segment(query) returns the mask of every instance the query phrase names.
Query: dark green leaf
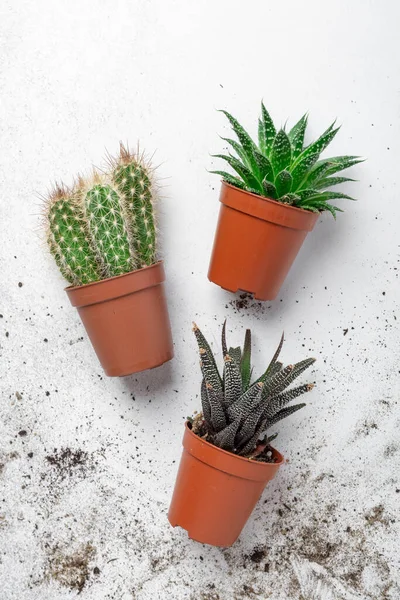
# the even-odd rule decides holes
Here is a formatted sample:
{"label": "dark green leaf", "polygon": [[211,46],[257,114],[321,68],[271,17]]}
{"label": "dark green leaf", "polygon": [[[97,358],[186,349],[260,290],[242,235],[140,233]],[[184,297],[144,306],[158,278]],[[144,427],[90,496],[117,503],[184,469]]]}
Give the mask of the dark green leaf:
{"label": "dark green leaf", "polygon": [[259,120],[259,146],[262,153],[266,155],[269,155],[271,151],[273,142],[276,134],[276,130],[273,121],[265,107],[262,101],[261,106],[262,115],[261,113],[261,120]]}
{"label": "dark green leaf", "polygon": [[216,170],[218,171],[210,171],[210,173],[219,175],[228,183],[240,189],[246,189],[246,184],[240,179],[224,171],[220,171]]}
{"label": "dark green leaf", "polygon": [[300,187],[303,189],[313,188],[316,182],[317,182],[322,178],[326,177],[329,169],[332,164],[328,161],[317,161],[308,173],[304,179]]}
{"label": "dark green leaf", "polygon": [[291,171],[293,179],[292,187],[292,191],[295,192],[300,188],[303,181],[306,177],[309,171],[318,159],[320,153],[315,153],[304,156],[300,159],[298,159],[296,167]]}
{"label": "dark green leaf", "polygon": [[282,196],[278,200],[282,203],[290,205],[296,205],[300,199],[300,196],[294,193],[289,193]]}
{"label": "dark green leaf", "polygon": [[232,146],[232,147],[244,164],[249,167],[249,163],[248,163],[246,154],[243,149],[240,143],[232,139],[228,138],[221,137],[222,140],[225,141]]}
{"label": "dark green leaf", "polygon": [[273,171],[271,163],[268,158],[257,151],[255,151],[254,156],[258,166],[260,177],[260,181],[263,181],[264,179],[271,180],[273,179]]}
{"label": "dark green leaf", "polygon": [[289,193],[290,192],[293,180],[291,173],[286,170],[284,170],[279,173],[275,179],[275,184],[277,192],[277,197],[279,198]]}
{"label": "dark green leaf", "polygon": [[[240,142],[247,159],[247,163],[253,174],[257,178],[259,178],[258,167],[257,163],[254,157],[254,151],[258,148],[250,136],[234,117],[226,111],[222,110],[221,112],[227,117]],[[256,188],[258,186],[252,186]]]}
{"label": "dark green leaf", "polygon": [[214,158],[220,158],[226,161],[240,176],[246,184],[246,185],[250,187],[258,190],[261,192],[263,191],[262,186],[253,174],[241,161],[234,157],[230,155],[213,155]]}
{"label": "dark green leaf", "polygon": [[272,182],[265,180],[264,179],[262,183],[264,195],[269,198],[274,199],[278,198],[277,197],[277,192],[276,188]]}
{"label": "dark green leaf", "polygon": [[302,205],[298,207],[304,210],[308,210],[315,213],[319,213],[321,211],[315,206]]}
{"label": "dark green leaf", "polygon": [[327,191],[316,193],[315,196],[310,196],[307,200],[307,204],[312,204],[314,199],[320,202],[321,201],[325,202],[332,199],[346,199],[350,200],[355,201],[355,199],[347,195],[342,193],[329,190],[325,190]]}
{"label": "dark green leaf", "polygon": [[320,155],[333,139],[337,133],[339,131],[340,127],[333,129],[335,123],[333,123],[317,140],[306,147],[303,151],[297,158],[292,166],[293,170],[301,160],[308,156],[316,154]]}
{"label": "dark green leaf", "polygon": [[291,160],[291,145],[288,137],[285,131],[282,128],[276,135],[273,142],[270,157],[274,173],[276,175],[286,168],[290,166]]}
{"label": "dark green leaf", "polygon": [[304,141],[304,137],[308,119],[308,117],[306,113],[293,127],[289,132],[288,135],[292,148],[292,159],[296,159],[303,150]]}
{"label": "dark green leaf", "polygon": [[301,200],[297,203],[300,205],[307,200],[312,197],[315,197],[322,193],[315,189],[310,189],[306,188],[296,192],[300,199]]}
{"label": "dark green leaf", "polygon": [[332,175],[338,172],[349,168],[366,160],[358,156],[339,156],[337,157],[332,157],[324,160],[332,164],[331,165],[328,171],[328,175]]}
{"label": "dark green leaf", "polygon": [[351,178],[343,177],[327,177],[323,179],[321,179],[316,183],[315,188],[320,189],[330,187],[347,182],[354,182],[355,180]]}

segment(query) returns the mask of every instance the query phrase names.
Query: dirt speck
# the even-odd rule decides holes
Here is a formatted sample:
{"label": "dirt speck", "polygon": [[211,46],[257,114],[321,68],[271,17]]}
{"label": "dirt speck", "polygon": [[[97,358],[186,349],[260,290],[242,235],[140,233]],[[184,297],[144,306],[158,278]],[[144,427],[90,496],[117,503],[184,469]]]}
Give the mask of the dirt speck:
{"label": "dirt speck", "polygon": [[377,524],[381,524],[387,526],[389,526],[390,521],[388,516],[385,514],[385,510],[383,505],[378,505],[374,507],[368,512],[364,516],[365,519],[370,526]]}
{"label": "dirt speck", "polygon": [[63,448],[59,449],[54,449],[53,453],[46,456],[47,463],[53,467],[61,480],[71,476],[77,472],[84,474],[89,469],[93,467],[91,458],[87,452],[80,449],[77,450],[73,450],[69,448]]}
{"label": "dirt speck", "polygon": [[250,560],[254,563],[256,564],[260,564],[265,558],[267,553],[265,549],[258,547],[253,550],[253,551],[249,556]]}
{"label": "dirt speck", "polygon": [[90,573],[89,566],[90,562],[96,554],[96,550],[91,544],[87,543],[72,553],[67,553],[56,547],[49,558],[49,562],[46,576],[60,583],[63,586],[73,590],[77,590],[79,594],[86,585]]}

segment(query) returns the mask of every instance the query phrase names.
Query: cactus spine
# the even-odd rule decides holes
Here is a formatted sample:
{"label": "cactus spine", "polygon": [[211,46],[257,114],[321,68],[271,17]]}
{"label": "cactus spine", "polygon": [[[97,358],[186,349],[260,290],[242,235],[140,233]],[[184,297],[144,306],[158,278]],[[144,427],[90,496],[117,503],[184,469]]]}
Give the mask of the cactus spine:
{"label": "cactus spine", "polygon": [[111,167],[109,173],[101,174],[95,172],[89,180],[79,179],[72,190],[60,185],[51,193],[46,214],[47,238],[48,246],[63,276],[73,285],[81,285],[132,271],[156,263],[156,232],[153,201],[153,190],[150,169],[144,162],[142,157],[132,154],[121,144],[119,158],[110,160]]}

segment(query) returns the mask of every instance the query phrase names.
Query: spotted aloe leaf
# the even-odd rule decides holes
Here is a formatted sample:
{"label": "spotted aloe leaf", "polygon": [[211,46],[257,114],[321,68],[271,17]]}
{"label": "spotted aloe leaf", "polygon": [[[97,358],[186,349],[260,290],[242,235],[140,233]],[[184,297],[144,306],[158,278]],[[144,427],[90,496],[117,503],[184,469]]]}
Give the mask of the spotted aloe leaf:
{"label": "spotted aloe leaf", "polygon": [[246,189],[246,183],[238,178],[224,171],[220,171],[216,170],[217,171],[210,171],[210,173],[217,174],[221,176],[226,182],[240,189]]}
{"label": "spotted aloe leaf", "polygon": [[238,138],[249,165],[251,169],[255,174],[258,172],[258,168],[257,163],[254,157],[254,150],[258,148],[250,136],[235,118],[231,114],[226,111],[222,110],[221,112],[227,117],[232,127]]}
{"label": "spotted aloe leaf", "polygon": [[362,162],[363,159],[357,156],[341,156],[320,159],[320,155],[334,138],[340,129],[333,124],[315,141],[305,147],[304,142],[309,115],[303,115],[295,125],[286,134],[285,127],[277,131],[269,113],[262,103],[261,114],[258,125],[258,146],[235,118],[225,111],[221,111],[227,116],[239,140],[224,138],[238,156],[216,155],[229,163],[239,176],[232,179],[223,174],[224,180],[240,189],[290,205],[314,212],[329,211],[335,216],[338,208],[325,200],[320,202],[304,202],[299,192],[304,190],[315,189],[323,192],[329,187],[347,182],[351,179],[339,176],[332,177],[341,171]]}
{"label": "spotted aloe leaf", "polygon": [[253,174],[248,167],[243,164],[240,160],[230,155],[214,155],[213,158],[220,158],[226,161],[239,175],[242,178],[246,185],[258,191],[262,190],[262,187],[257,178]]}
{"label": "spotted aloe leaf", "polygon": [[260,150],[263,155],[269,156],[275,138],[276,132],[275,126],[271,117],[264,105],[263,101],[261,104],[261,119],[259,119],[258,133],[259,145]]}
{"label": "spotted aloe leaf", "polygon": [[305,133],[307,125],[308,117],[306,113],[293,127],[289,132],[288,135],[292,148],[292,156],[295,160],[301,153],[303,149]]}
{"label": "spotted aloe leaf", "polygon": [[276,135],[272,145],[271,154],[270,158],[275,176],[276,176],[283,170],[290,166],[291,162],[291,146],[290,141],[286,132],[282,128]]}
{"label": "spotted aloe leaf", "polygon": [[275,180],[276,189],[278,197],[283,197],[290,193],[291,188],[293,183],[293,179],[291,173],[286,170],[282,170],[277,176]]}

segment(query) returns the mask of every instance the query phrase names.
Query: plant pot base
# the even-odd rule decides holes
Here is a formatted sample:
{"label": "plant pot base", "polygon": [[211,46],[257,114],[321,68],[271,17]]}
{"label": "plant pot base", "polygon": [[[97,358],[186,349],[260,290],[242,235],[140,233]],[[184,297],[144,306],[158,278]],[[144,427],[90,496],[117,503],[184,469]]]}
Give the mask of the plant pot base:
{"label": "plant pot base", "polygon": [[210,282],[214,283],[218,286],[225,291],[235,294],[245,294],[252,295],[254,300],[263,301],[274,300],[277,296],[267,298],[263,296],[262,292],[243,289],[237,286],[228,287],[225,285],[221,285],[220,282],[212,280],[209,274],[208,278]]}

